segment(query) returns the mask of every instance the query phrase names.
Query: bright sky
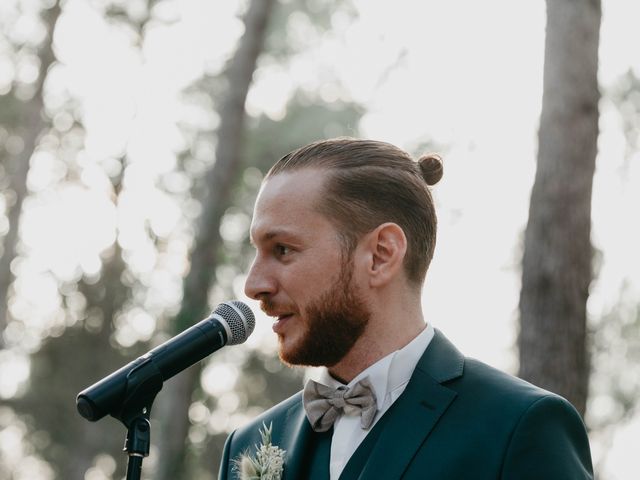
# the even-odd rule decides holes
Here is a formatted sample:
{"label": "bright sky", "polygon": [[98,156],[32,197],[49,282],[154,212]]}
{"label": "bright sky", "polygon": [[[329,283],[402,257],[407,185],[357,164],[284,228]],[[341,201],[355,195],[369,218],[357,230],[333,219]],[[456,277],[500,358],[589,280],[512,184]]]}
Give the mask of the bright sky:
{"label": "bright sky", "polygon": [[[294,22],[290,29],[307,48],[284,66],[264,65],[257,71],[247,107],[251,115],[264,112],[278,119],[294,87],[320,92],[324,99],[355,99],[368,108],[360,126],[364,136],[389,141],[411,151],[427,139],[444,146],[445,176],[435,190],[440,221],[438,244],[422,302],[429,321],[443,330],[465,353],[512,372],[516,369],[514,349],[519,282],[519,243],[524,228],[535,167],[537,127],[541,103],[545,13],[544,2],[515,2],[506,0],[449,2],[397,0],[390,11],[388,2],[353,1],[360,16],[353,22],[344,14],[335,15],[331,32],[307,40],[304,21]],[[78,99],[87,133],[84,152],[75,160],[85,168],[79,185],[51,189],[64,170],[60,160],[44,153],[34,160],[28,184],[34,193],[24,222],[23,239],[34,255],[20,264],[21,283],[16,287],[23,299],[11,308],[19,318],[39,318],[48,328],[55,323],[58,306],[53,279],[42,272],[49,270],[68,280],[99,269],[98,253],[113,242],[116,221],[121,225],[121,240],[137,273],[148,280],[147,311],[133,311],[124,338],[150,338],[156,313],[179,298],[179,276],[184,270],[188,239],[177,236],[172,251],[158,258],[144,232],[145,219],[159,236],[177,230],[189,233],[181,222],[181,207],[154,185],[160,176],[171,172],[186,141],[176,122],[216,125],[217,119],[183,103],[181,92],[205,71],[219,71],[243,30],[235,16],[239,3],[196,0],[165,2],[158,13],[176,23],[150,26],[142,53],[133,48],[129,32],[107,25],[88,1],[68,0],[56,34],[56,53],[62,63],[51,72],[51,102],[65,95]],[[601,134],[593,204],[593,242],[604,254],[604,264],[589,301],[589,313],[596,318],[616,303],[621,285],[628,279],[634,292],[640,290],[640,231],[636,209],[640,202],[640,169],[636,160],[622,176],[624,146],[619,117],[608,102],[602,102]],[[601,42],[601,85],[605,89],[631,67],[640,73],[640,56],[632,46],[640,44],[640,7],[632,1],[605,0]],[[609,480],[622,479],[631,471],[640,471],[640,460],[630,452],[634,442],[623,440],[640,429],[636,423],[617,436],[606,469]],[[104,172],[124,150],[128,152],[131,163],[121,207],[116,212],[105,193],[109,189]],[[270,335],[270,323],[264,319],[249,342],[257,345]],[[6,396],[16,384],[0,377],[0,393]],[[16,330],[12,335],[37,349],[37,341]],[[178,191],[183,179],[175,177]]]}

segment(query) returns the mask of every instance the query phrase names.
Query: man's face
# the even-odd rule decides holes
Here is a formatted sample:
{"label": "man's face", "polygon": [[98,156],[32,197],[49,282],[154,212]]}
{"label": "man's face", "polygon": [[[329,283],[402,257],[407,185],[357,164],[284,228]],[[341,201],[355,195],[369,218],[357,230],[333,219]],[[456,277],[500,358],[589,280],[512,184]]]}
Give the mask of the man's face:
{"label": "man's face", "polygon": [[256,248],[256,256],[245,285],[245,292],[249,297],[260,300],[262,309],[269,315],[277,318],[272,329],[278,334],[281,359],[289,364],[332,366],[344,357],[362,333],[368,321],[369,311],[359,292],[352,262],[347,256],[338,233],[331,222],[314,208],[323,193],[322,185],[325,173],[321,170],[304,169],[299,171],[278,174],[267,181],[261,190],[256,203],[250,236]]}

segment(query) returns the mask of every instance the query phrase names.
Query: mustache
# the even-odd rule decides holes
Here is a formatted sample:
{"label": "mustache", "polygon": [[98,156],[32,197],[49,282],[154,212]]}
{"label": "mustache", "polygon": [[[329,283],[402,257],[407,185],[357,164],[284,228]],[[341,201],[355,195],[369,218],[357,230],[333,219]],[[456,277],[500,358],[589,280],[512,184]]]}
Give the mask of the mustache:
{"label": "mustache", "polygon": [[276,317],[284,313],[289,313],[297,311],[293,306],[289,305],[281,305],[276,303],[270,298],[265,296],[260,298],[260,309],[267,315],[272,317]]}
{"label": "mustache", "polygon": [[266,314],[270,316],[274,312],[275,308],[275,304],[274,303],[271,299],[266,298],[262,299],[261,297],[260,302],[260,309]]}

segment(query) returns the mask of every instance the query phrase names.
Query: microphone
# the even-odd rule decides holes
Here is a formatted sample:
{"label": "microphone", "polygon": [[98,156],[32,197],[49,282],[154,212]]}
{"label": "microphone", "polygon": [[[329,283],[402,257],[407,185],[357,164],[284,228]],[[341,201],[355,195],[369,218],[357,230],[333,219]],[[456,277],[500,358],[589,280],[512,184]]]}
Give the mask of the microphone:
{"label": "microphone", "polygon": [[162,387],[163,382],[226,345],[236,345],[244,342],[253,331],[255,324],[255,319],[252,311],[245,303],[235,300],[220,304],[208,317],[94,384],[79,393],[76,400],[78,413],[90,421],[96,421],[109,414],[117,418],[130,400],[141,398],[151,401]]}

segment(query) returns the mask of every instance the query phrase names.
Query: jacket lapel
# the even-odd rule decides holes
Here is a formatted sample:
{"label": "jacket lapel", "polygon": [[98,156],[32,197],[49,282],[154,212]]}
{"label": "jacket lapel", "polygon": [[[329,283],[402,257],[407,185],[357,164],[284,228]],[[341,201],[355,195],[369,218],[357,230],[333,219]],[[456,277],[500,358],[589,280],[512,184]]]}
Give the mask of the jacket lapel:
{"label": "jacket lapel", "polygon": [[286,451],[285,465],[283,475],[283,480],[293,480],[301,478],[300,471],[304,467],[303,460],[308,449],[308,445],[311,440],[313,431],[309,423],[306,418],[301,398],[288,409],[285,421],[285,427],[283,431],[282,446]]}
{"label": "jacket lapel", "polygon": [[455,398],[457,394],[440,383],[462,376],[464,365],[464,357],[437,329],[435,335],[419,362],[404,392],[385,415],[389,415],[384,429],[372,450],[367,463],[358,478],[400,478],[417,451],[426,440],[433,428]]}

